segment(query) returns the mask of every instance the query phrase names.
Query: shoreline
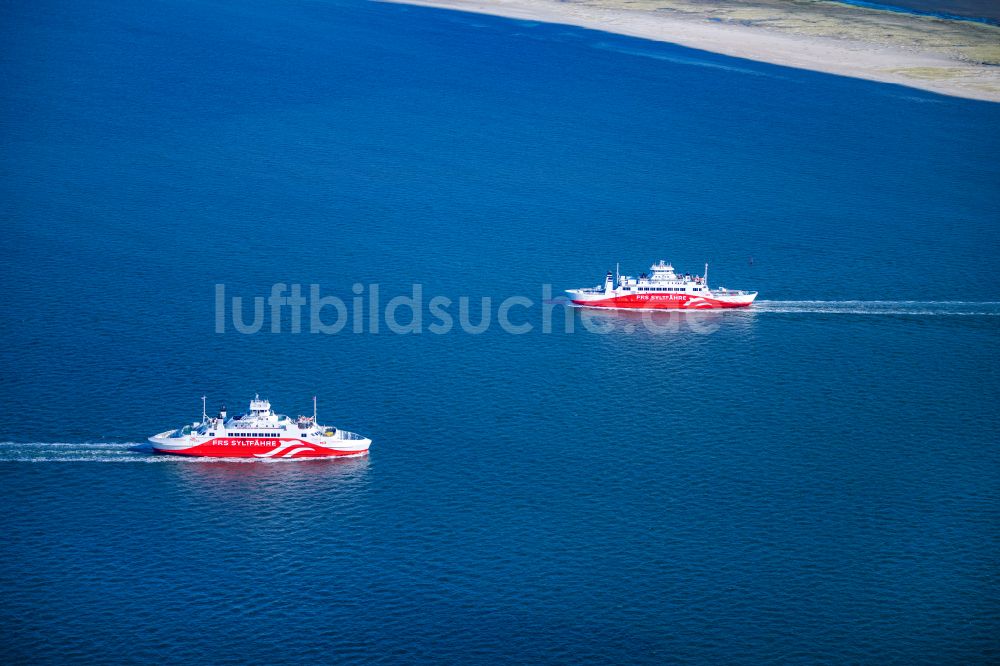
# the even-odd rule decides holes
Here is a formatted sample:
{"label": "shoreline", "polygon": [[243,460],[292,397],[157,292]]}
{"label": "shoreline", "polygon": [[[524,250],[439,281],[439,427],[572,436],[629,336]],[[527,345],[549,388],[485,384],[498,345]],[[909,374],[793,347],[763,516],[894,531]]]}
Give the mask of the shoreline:
{"label": "shoreline", "polygon": [[967,21],[958,21],[866,8],[835,2],[803,3],[763,0],[751,4],[722,0],[709,8],[692,0],[601,0],[579,1],[540,0],[380,0],[388,2],[574,26],[674,44],[690,48],[777,65],[904,86],[949,96],[1000,103],[1000,27]]}

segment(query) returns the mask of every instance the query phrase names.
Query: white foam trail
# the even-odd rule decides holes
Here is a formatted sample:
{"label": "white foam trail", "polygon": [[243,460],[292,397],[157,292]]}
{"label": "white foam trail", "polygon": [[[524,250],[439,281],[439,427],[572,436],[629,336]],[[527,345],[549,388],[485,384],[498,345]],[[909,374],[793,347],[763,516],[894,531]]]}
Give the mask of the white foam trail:
{"label": "white foam trail", "polygon": [[758,300],[751,307],[751,311],[765,313],[808,314],[898,315],[931,316],[1000,316],[1000,302],[968,301],[894,301],[876,300],[870,301],[854,300],[832,301],[815,300],[781,301]]}

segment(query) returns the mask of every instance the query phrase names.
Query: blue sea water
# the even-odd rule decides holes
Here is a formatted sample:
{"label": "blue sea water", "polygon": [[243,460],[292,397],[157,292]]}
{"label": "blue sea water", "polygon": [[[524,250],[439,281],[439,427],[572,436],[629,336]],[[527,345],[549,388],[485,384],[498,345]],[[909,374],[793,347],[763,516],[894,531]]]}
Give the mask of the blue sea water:
{"label": "blue sea water", "polygon": [[995,25],[1000,24],[1000,5],[993,0],[890,0],[886,2],[870,2],[866,0],[838,0],[843,3],[889,11],[901,12],[954,20],[968,20]]}
{"label": "blue sea water", "polygon": [[[0,333],[0,657],[5,663],[486,662],[689,663],[995,663],[1000,657],[1000,457],[996,414],[1000,361],[1000,106],[752,62],[575,28],[349,0],[306,2],[43,2],[3,4],[0,127],[3,323]],[[314,284],[350,303],[352,284],[378,284],[384,302],[421,284],[425,295],[532,299],[510,317],[534,325],[529,333],[484,332],[292,334],[287,311],[281,333],[216,333],[215,285],[249,301],[277,284]],[[317,394],[321,420],[373,437],[371,456],[338,461],[262,464],[157,458],[139,446],[148,435],[199,418],[201,394],[238,408],[258,390],[286,413],[308,413]],[[712,284],[760,289],[762,302],[750,311],[715,313],[656,334],[628,315],[603,315],[610,333],[589,332],[579,311],[571,334],[557,305],[552,333],[542,332],[542,290],[595,284],[617,262],[634,275],[661,257],[690,272],[709,260]]]}
{"label": "blue sea water", "polygon": [[1000,6],[991,0],[894,0],[884,3],[865,0],[837,0],[846,4],[892,12],[906,13],[950,20],[961,20],[996,25],[1000,25]]}

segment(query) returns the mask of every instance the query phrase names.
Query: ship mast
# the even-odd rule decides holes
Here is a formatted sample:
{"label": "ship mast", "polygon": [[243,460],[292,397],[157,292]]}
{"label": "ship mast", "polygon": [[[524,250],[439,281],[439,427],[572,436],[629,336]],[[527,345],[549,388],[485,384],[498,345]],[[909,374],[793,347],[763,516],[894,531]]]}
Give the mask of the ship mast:
{"label": "ship mast", "polygon": [[704,285],[706,289],[709,287],[708,282],[708,264],[706,261],[703,277]]}
{"label": "ship mast", "polygon": [[315,425],[317,422],[317,400],[316,396],[313,396],[314,410],[313,421]]}
{"label": "ship mast", "polygon": [[201,398],[203,403],[203,410],[201,422],[206,423],[207,422],[206,403],[207,398],[204,394]]}

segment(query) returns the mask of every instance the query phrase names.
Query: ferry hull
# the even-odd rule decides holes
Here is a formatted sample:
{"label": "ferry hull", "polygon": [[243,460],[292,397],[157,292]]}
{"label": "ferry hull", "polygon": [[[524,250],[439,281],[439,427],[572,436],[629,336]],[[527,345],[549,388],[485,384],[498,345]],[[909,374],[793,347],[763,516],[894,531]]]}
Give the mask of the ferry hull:
{"label": "ferry hull", "polygon": [[351,440],[323,443],[313,443],[298,439],[214,438],[203,442],[181,441],[170,442],[168,438],[151,437],[150,440],[156,453],[174,455],[223,458],[248,458],[265,460],[317,458],[327,458],[362,455],[367,454],[371,441],[367,439]]}
{"label": "ferry hull", "polygon": [[720,295],[706,296],[698,296],[686,294],[627,294],[616,296],[608,294],[585,294],[575,290],[568,290],[567,294],[574,305],[597,308],[619,309],[682,310],[698,310],[749,307],[756,297],[756,293],[727,296]]}

